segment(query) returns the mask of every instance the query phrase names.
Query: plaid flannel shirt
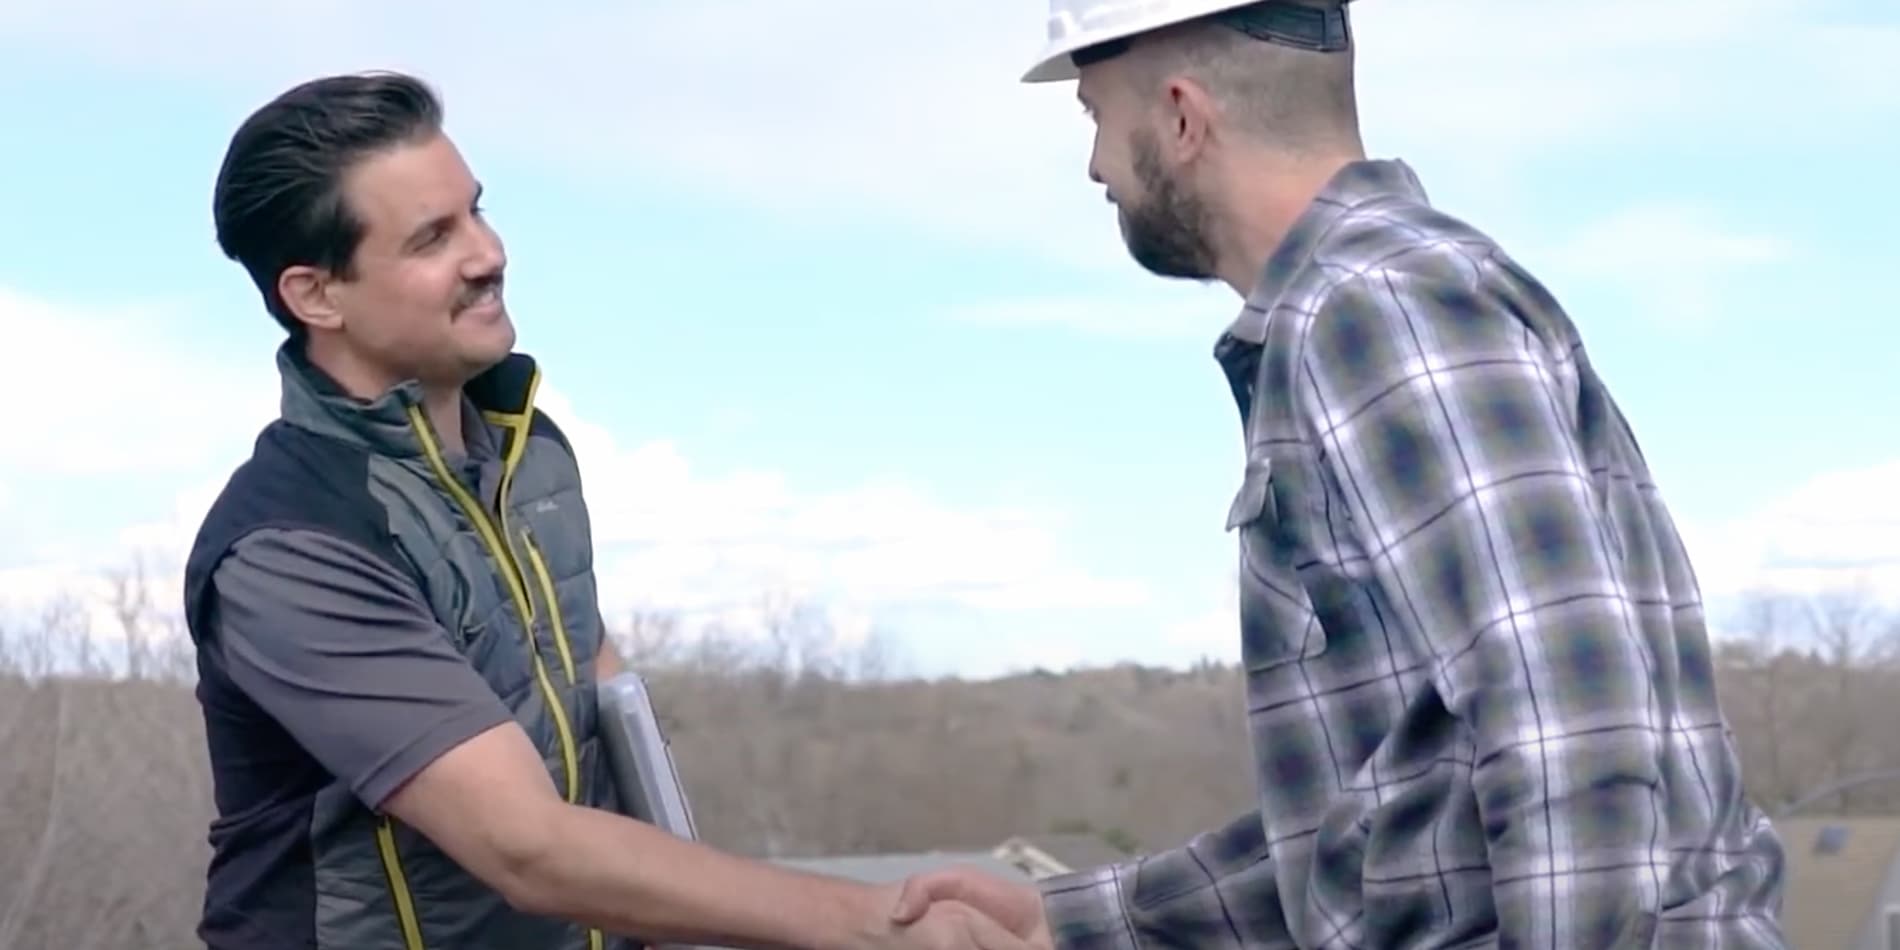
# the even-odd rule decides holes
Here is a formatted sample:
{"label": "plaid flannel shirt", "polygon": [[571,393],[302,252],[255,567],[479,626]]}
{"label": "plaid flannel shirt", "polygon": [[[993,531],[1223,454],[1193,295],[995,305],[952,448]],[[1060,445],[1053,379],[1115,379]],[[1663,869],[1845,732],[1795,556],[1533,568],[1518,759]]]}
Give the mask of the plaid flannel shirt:
{"label": "plaid flannel shirt", "polygon": [[1174,850],[1043,882],[1044,902],[1058,946],[1107,950],[1155,947],[1348,948],[1501,946],[1530,948],[1781,947],[1782,845],[1766,817],[1745,798],[1736,754],[1717,699],[1704,617],[1693,571],[1635,440],[1557,300],[1486,236],[1432,208],[1405,164],[1365,161],[1344,168],[1293,226],[1216,352],[1232,383],[1247,435],[1247,462],[1227,522],[1239,534],[1242,643],[1259,808]]}

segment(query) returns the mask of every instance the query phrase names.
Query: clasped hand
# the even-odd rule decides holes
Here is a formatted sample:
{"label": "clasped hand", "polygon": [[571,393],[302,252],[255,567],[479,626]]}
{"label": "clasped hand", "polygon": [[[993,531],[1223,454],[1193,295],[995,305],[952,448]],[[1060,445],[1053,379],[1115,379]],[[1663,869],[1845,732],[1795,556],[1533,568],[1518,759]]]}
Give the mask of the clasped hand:
{"label": "clasped hand", "polygon": [[966,950],[972,946],[984,950],[1053,950],[1053,941],[1039,891],[1033,887],[1006,881],[973,868],[959,867],[912,876],[901,885],[891,915],[903,944],[941,950]]}

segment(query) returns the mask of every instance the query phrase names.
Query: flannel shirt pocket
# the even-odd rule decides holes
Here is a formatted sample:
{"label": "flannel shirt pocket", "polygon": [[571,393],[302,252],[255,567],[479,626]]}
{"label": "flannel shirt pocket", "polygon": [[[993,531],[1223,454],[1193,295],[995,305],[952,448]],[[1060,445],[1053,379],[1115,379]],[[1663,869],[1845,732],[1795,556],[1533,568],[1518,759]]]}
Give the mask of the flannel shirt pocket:
{"label": "flannel shirt pocket", "polygon": [[1243,646],[1243,662],[1248,672],[1259,672],[1297,660],[1314,658],[1325,652],[1326,638],[1311,600],[1295,568],[1297,543],[1280,518],[1281,509],[1271,459],[1262,455],[1250,461],[1229,511],[1226,529],[1237,532],[1240,552],[1239,599]]}

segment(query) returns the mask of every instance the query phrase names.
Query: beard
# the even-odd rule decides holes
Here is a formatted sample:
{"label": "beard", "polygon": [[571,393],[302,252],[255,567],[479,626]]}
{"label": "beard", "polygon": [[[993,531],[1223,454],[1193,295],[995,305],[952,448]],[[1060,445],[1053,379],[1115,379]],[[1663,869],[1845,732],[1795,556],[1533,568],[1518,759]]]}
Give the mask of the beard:
{"label": "beard", "polygon": [[1211,215],[1205,202],[1162,168],[1157,141],[1151,133],[1137,133],[1132,140],[1133,170],[1140,183],[1144,198],[1139,204],[1119,204],[1118,215],[1125,244],[1136,263],[1157,276],[1206,281],[1215,278],[1215,256],[1209,236]]}

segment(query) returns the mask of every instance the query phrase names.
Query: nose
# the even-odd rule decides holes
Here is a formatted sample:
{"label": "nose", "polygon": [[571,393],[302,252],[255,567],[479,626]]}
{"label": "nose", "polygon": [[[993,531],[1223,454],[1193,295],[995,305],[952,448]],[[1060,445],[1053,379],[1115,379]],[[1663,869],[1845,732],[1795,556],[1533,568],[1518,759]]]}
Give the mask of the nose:
{"label": "nose", "polygon": [[507,257],[504,245],[499,236],[485,221],[481,221],[471,232],[473,236],[466,264],[467,275],[472,278],[490,277],[500,273],[505,269]]}

